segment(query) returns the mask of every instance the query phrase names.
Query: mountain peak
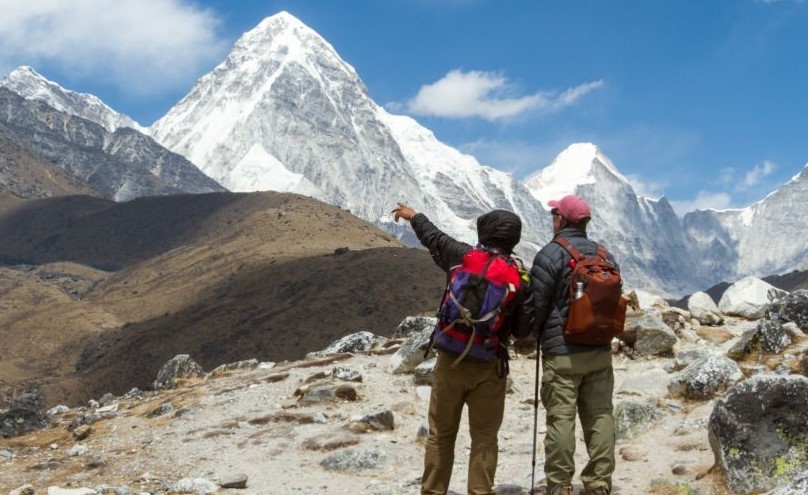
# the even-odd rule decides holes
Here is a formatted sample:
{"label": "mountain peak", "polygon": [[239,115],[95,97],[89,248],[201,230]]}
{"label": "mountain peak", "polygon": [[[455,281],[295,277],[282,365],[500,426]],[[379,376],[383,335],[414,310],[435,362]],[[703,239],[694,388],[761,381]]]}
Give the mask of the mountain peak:
{"label": "mountain peak", "polygon": [[64,88],[58,84],[45,78],[30,66],[20,66],[0,81],[0,86],[5,87],[21,96],[27,100],[41,101],[58,111],[73,115],[95,122],[111,132],[120,127],[129,127],[144,133],[145,129],[128,116],[117,113],[95,96],[90,94],[75,92]]}
{"label": "mountain peak", "polygon": [[578,185],[596,183],[596,168],[600,167],[620,182],[629,183],[619,172],[608,157],[594,143],[573,143],[558,155],[552,164],[526,180],[526,185],[537,198],[546,206],[548,201],[570,194],[574,194]]}

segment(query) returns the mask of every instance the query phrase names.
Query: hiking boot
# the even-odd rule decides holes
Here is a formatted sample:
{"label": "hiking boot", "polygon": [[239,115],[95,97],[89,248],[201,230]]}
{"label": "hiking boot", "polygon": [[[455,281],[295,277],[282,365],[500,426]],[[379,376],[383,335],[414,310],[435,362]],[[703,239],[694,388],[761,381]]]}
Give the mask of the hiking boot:
{"label": "hiking boot", "polygon": [[550,494],[551,495],[573,495],[573,487],[570,485],[564,485],[555,487],[554,488]]}
{"label": "hiking boot", "polygon": [[579,492],[579,495],[609,495],[609,491],[605,488],[600,487],[598,488],[588,489],[584,489]]}

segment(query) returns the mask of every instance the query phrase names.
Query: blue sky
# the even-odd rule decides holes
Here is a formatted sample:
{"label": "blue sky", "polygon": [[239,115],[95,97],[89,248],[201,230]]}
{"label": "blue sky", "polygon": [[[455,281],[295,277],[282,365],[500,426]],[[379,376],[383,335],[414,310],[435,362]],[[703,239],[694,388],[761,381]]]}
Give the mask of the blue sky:
{"label": "blue sky", "polygon": [[584,141],[596,143],[641,193],[654,198],[664,194],[681,214],[697,207],[745,207],[763,197],[801,171],[808,159],[808,0],[554,1],[530,0],[99,0],[0,0],[0,74],[26,64],[69,89],[95,94],[113,108],[149,126],[188,92],[195,80],[223,60],[236,38],[270,15],[285,9],[319,32],[362,77],[373,99],[393,112],[412,115],[445,142],[477,157],[480,162],[524,178],[541,169],[569,144]]}

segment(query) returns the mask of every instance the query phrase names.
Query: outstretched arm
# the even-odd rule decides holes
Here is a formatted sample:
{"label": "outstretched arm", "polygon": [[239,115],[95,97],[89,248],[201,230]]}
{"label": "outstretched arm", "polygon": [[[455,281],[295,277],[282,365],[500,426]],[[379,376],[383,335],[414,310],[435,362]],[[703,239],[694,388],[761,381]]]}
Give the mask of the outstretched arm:
{"label": "outstretched arm", "polygon": [[462,261],[462,256],[473,248],[471,245],[456,240],[436,227],[424,214],[420,213],[403,203],[398,203],[398,207],[392,211],[397,222],[399,218],[409,221],[415,233],[422,245],[428,249],[435,263],[447,272]]}

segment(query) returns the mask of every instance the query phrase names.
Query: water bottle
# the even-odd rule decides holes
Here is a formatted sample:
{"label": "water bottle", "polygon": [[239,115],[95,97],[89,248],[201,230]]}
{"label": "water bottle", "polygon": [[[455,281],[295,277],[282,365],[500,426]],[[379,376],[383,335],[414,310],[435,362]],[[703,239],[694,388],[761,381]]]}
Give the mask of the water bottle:
{"label": "water bottle", "polygon": [[582,297],[584,292],[584,284],[582,281],[578,281],[576,282],[575,283],[575,288],[574,299],[578,299]]}

